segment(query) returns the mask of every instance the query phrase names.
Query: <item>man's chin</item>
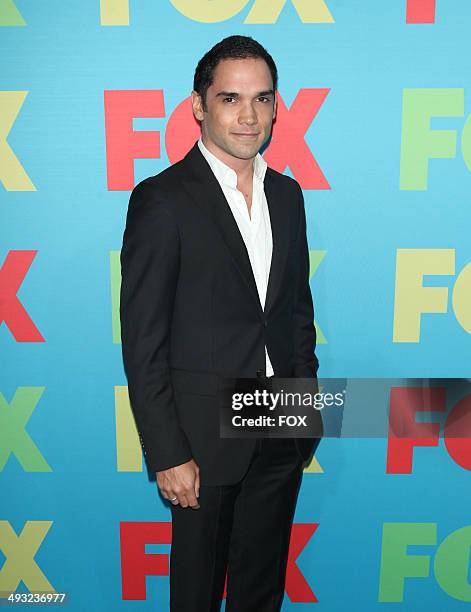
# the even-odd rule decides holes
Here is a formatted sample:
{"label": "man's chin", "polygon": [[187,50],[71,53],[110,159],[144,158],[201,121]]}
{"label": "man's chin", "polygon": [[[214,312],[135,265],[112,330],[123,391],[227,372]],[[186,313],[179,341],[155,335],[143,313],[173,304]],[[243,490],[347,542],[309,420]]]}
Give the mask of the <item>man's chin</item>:
{"label": "man's chin", "polygon": [[247,160],[254,158],[257,154],[261,146],[261,145],[256,147],[252,144],[253,145],[247,146],[232,147],[230,154],[240,159]]}

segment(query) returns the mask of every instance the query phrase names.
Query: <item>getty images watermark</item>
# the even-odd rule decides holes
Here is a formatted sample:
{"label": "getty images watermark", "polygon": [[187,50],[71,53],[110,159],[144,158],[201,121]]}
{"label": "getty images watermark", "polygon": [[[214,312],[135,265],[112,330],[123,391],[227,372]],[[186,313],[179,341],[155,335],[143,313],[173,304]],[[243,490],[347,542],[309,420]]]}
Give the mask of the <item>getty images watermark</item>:
{"label": "getty images watermark", "polygon": [[266,378],[264,379],[246,379],[224,380],[220,397],[220,431],[222,437],[299,437],[304,438],[321,437],[323,433],[323,425],[321,413],[324,409],[341,410],[345,401],[345,389],[339,388],[319,389],[317,379]]}
{"label": "getty images watermark", "polygon": [[232,410],[236,412],[255,407],[264,409],[271,413],[276,411],[276,414],[261,414],[256,417],[249,417],[236,414],[232,415],[232,426],[237,427],[255,427],[259,426],[266,427],[308,427],[309,412],[300,415],[297,411],[294,415],[283,410],[281,415],[278,409],[297,409],[303,407],[317,410],[321,410],[325,407],[339,407],[344,406],[345,396],[345,391],[333,393],[284,391],[284,390],[273,392],[266,389],[256,389],[252,392],[236,392],[232,394]]}
{"label": "getty images watermark", "polygon": [[428,445],[442,436],[447,440],[471,440],[471,379],[398,378],[394,379],[376,378],[353,379],[349,378],[292,379],[276,378],[268,379],[222,379],[218,393],[220,435],[224,438],[268,437],[323,438],[379,438],[417,440],[423,445]]}

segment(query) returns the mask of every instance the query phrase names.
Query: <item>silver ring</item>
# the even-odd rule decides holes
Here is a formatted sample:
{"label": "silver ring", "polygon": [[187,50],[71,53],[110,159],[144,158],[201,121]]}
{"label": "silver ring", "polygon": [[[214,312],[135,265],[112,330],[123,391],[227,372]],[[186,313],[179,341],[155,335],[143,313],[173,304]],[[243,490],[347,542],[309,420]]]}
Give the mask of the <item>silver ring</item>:
{"label": "silver ring", "polygon": [[173,497],[175,498],[171,498],[170,501],[172,501],[172,502],[178,499],[176,498],[178,497]]}

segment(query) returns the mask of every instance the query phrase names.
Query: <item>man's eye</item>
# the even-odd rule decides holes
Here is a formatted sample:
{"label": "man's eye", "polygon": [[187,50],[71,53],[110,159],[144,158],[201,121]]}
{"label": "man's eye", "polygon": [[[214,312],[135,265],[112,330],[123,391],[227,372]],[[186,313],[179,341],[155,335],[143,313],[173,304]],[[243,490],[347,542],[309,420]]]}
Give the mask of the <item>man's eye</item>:
{"label": "man's eye", "polygon": [[223,101],[226,102],[230,102],[235,100],[235,98],[233,97],[228,97],[230,96],[223,98]]}
{"label": "man's eye", "polygon": [[269,98],[264,96],[261,96],[257,99],[260,101],[265,102],[269,102],[270,100]]}

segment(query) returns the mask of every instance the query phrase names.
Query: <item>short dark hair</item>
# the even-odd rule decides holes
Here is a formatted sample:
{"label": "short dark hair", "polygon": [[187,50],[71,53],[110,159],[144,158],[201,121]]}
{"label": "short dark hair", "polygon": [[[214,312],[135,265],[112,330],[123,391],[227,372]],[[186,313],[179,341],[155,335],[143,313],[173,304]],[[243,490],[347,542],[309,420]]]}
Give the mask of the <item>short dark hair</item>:
{"label": "short dark hair", "polygon": [[195,70],[193,88],[202,98],[203,108],[206,106],[206,96],[207,90],[213,82],[215,70],[220,61],[227,59],[245,59],[249,58],[262,59],[266,62],[272,76],[273,90],[276,91],[278,82],[278,75],[276,66],[272,57],[264,47],[254,39],[250,37],[238,35],[233,35],[223,39],[210,49],[199,61]]}

